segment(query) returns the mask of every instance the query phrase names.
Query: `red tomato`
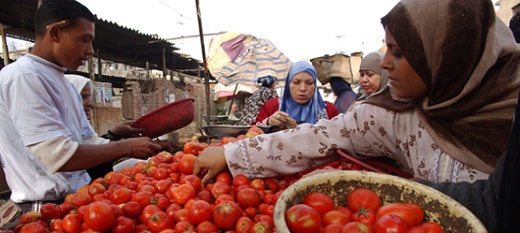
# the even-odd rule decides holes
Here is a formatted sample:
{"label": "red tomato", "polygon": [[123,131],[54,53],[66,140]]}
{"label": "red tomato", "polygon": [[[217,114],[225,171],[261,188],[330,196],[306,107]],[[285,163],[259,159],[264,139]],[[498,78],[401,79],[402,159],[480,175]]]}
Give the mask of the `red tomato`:
{"label": "red tomato", "polygon": [[218,226],[214,223],[210,221],[204,221],[200,223],[196,226],[197,233],[212,233],[219,232],[219,230]]}
{"label": "red tomato", "polygon": [[406,224],[409,227],[416,225],[418,225],[421,221],[422,223],[422,219],[418,219],[415,209],[414,209],[406,204],[400,203],[391,203],[381,207],[376,213],[376,219],[378,219],[385,215],[391,214],[400,217]]}
{"label": "red tomato", "polygon": [[195,142],[186,142],[183,147],[183,151],[185,154],[189,154],[198,155],[199,151],[199,143]]}
{"label": "red tomato", "polygon": [[157,180],[161,180],[166,179],[169,175],[170,172],[169,169],[165,168],[158,168],[155,174],[154,175],[154,179]]}
{"label": "red tomato", "polygon": [[[96,194],[102,193],[106,191],[106,187],[103,184],[99,183],[95,183],[93,182],[89,185],[88,190],[89,195],[94,196]],[[98,178],[101,179],[103,178]]]}
{"label": "red tomato", "polygon": [[45,226],[38,222],[29,222],[31,223],[24,224],[21,228],[19,232],[20,233],[46,233],[47,231],[45,227]]}
{"label": "red tomato", "polygon": [[370,209],[376,211],[378,210],[381,205],[381,201],[375,192],[371,190],[367,189],[360,188],[352,191],[347,197],[347,207],[353,212],[359,211],[357,210],[362,207],[366,209]]}
{"label": "red tomato", "polygon": [[142,208],[144,208],[146,206],[151,204],[151,198],[149,197],[153,196],[153,194],[147,191],[140,191],[136,193],[133,196],[131,201],[138,203],[141,207]]}
{"label": "red tomato", "polygon": [[186,221],[180,221],[176,223],[174,228],[176,233],[190,232],[194,230],[195,228],[190,222]]}
{"label": "red tomato", "polygon": [[131,219],[123,216],[118,216],[120,217],[117,217],[111,229],[111,232],[114,233],[122,233],[135,232],[135,226]]}
{"label": "red tomato", "polygon": [[260,221],[253,224],[252,228],[250,229],[250,233],[272,233],[273,231],[273,229],[269,223],[264,221]]}
{"label": "red tomato", "polygon": [[111,208],[114,214],[115,218],[119,217],[120,216],[125,216],[125,214],[123,210],[119,205],[113,204],[109,204],[109,205]]}
{"label": "red tomato", "polygon": [[227,183],[228,185],[232,185],[232,181],[231,174],[228,172],[224,172],[220,173],[216,178],[217,183],[219,181]]}
{"label": "red tomato", "polygon": [[189,222],[195,225],[196,225],[204,221],[208,221],[212,220],[213,216],[213,207],[208,202],[201,200],[195,200],[188,208],[188,214]]}
{"label": "red tomato", "polygon": [[141,205],[138,203],[133,201],[129,201],[123,205],[122,209],[127,217],[135,217],[139,216],[140,213],[142,208],[141,209]]}
{"label": "red tomato", "polygon": [[407,231],[407,226],[405,222],[399,217],[395,215],[389,214],[388,215],[384,215],[380,218],[378,218],[372,228],[373,233],[406,233]]}
{"label": "red tomato", "polygon": [[177,187],[173,187],[169,189],[170,195],[177,203],[181,204],[185,204],[186,202],[194,197],[196,192],[195,188],[190,184],[182,184]]}
{"label": "red tomato", "polygon": [[322,226],[326,226],[335,223],[345,224],[349,222],[350,222],[350,216],[338,210],[331,210],[327,212],[321,217],[321,220]]}
{"label": "red tomato", "polygon": [[260,213],[261,213],[257,208],[253,207],[248,207],[243,210],[245,211],[243,211],[246,216],[250,218],[253,218]]}
{"label": "red tomato", "polygon": [[244,215],[238,203],[231,201],[224,201],[215,206],[213,213],[213,218],[215,223],[220,229],[227,230],[231,230],[235,228],[239,218]]}
{"label": "red tomato", "polygon": [[63,229],[67,232],[80,232],[81,230],[81,225],[82,221],[81,220],[78,216],[77,214],[67,214],[63,219]]}
{"label": "red tomato", "polygon": [[161,211],[161,209],[155,205],[148,205],[143,208],[141,214],[139,215],[139,219],[140,223],[147,225],[147,223],[151,216],[152,216],[157,212]]}
{"label": "red tomato", "polygon": [[66,215],[67,214],[74,209],[74,206],[72,204],[68,203],[63,203],[59,205],[59,206],[62,211],[63,215]]}
{"label": "red tomato", "polygon": [[417,218],[416,217],[417,221],[416,220],[415,225],[421,224],[423,222],[424,216],[424,212],[422,208],[418,205],[414,203],[408,203],[404,205],[406,205],[414,210]]}
{"label": "red tomato", "polygon": [[61,219],[53,219],[50,224],[50,229],[53,231],[65,231],[63,227],[63,220]]}
{"label": "red tomato", "polygon": [[78,192],[74,194],[73,193],[72,201],[73,205],[77,208],[81,206],[90,204],[92,202],[92,198],[88,193],[87,191],[82,191],[84,192]]}
{"label": "red tomato", "polygon": [[334,224],[330,224],[324,227],[319,230],[319,233],[341,233],[341,230],[344,225],[342,224],[336,223],[332,223]]}
{"label": "red tomato", "polygon": [[370,233],[372,232],[368,225],[367,227],[364,223],[356,222],[351,222],[344,225],[341,230],[341,233]]}
{"label": "red tomato", "polygon": [[238,233],[249,233],[254,223],[252,219],[246,216],[243,216],[238,219],[238,220],[235,227],[235,232]]}
{"label": "red tomato", "polygon": [[197,158],[195,155],[191,154],[184,154],[179,161],[178,165],[178,169],[182,174],[189,175],[193,174],[194,164]]}
{"label": "red tomato", "polygon": [[189,221],[188,212],[188,210],[186,209],[180,209],[176,211],[172,215],[174,222],[185,221]]}
{"label": "red tomato", "polygon": [[246,207],[255,207],[259,205],[262,199],[260,193],[256,190],[252,188],[244,188],[240,190],[239,189],[237,196],[237,201],[241,206]]}
{"label": "red tomato", "polygon": [[314,192],[309,194],[303,199],[302,203],[312,207],[317,210],[320,215],[321,216],[322,216],[329,211],[334,210],[335,206],[333,199],[328,195],[320,192]]}
{"label": "red tomato", "polygon": [[442,233],[444,232],[441,225],[435,222],[423,222],[417,226],[415,226],[411,228],[410,229],[414,228],[419,227],[424,230],[425,233]]}
{"label": "red tomato", "polygon": [[[213,198],[213,197],[210,191],[203,189],[205,190],[200,190],[197,194],[197,198],[202,199],[200,200],[204,200],[208,202],[212,202]],[[222,196],[224,195],[219,195]]]}
{"label": "red tomato", "polygon": [[238,187],[242,185],[249,185],[250,183],[250,179],[246,176],[242,174],[239,174],[235,176],[232,181],[232,185],[235,187]]}
{"label": "red tomato", "polygon": [[125,203],[132,200],[132,190],[129,189],[124,187],[122,187],[113,191],[111,195],[110,196],[110,201],[115,204],[120,204]]}
{"label": "red tomato", "polygon": [[317,232],[321,225],[321,218],[317,210],[307,205],[303,204],[297,204],[286,210],[285,215],[286,222],[288,227],[291,232],[306,233],[310,233]]}
{"label": "red tomato", "polygon": [[358,211],[351,214],[351,221],[353,221],[363,223],[369,226],[371,226],[375,223],[376,217],[376,213],[372,210],[367,210],[363,208],[359,208]]}
{"label": "red tomato", "polygon": [[190,174],[181,177],[179,183],[181,184],[188,183],[192,185],[196,190],[196,191],[200,191],[202,188],[202,179],[199,177],[195,175]]}
{"label": "red tomato", "polygon": [[266,186],[266,185],[263,179],[257,178],[253,179],[250,183],[250,187],[251,187],[257,190],[261,191],[265,190]]}
{"label": "red tomato", "polygon": [[167,215],[168,215],[170,219],[174,219],[174,215],[176,211],[181,209],[182,208],[180,204],[177,203],[173,203],[171,204],[167,207],[165,211]]}
{"label": "red tomato", "polygon": [[90,203],[87,207],[84,214],[84,221],[89,229],[97,231],[106,231],[110,229],[115,220],[114,212],[111,207],[107,204],[100,201]]}
{"label": "red tomato", "polygon": [[274,178],[266,178],[264,182],[265,182],[266,186],[267,189],[272,191],[275,192],[279,191],[280,190],[280,186],[279,181]]}
{"label": "red tomato", "polygon": [[57,204],[48,202],[42,205],[40,209],[41,219],[46,220],[63,218],[61,217],[64,215],[61,209]]}
{"label": "red tomato", "polygon": [[408,232],[406,233],[427,233],[425,229],[424,230],[421,226],[417,225],[419,226],[413,226],[409,228],[408,227]]}
{"label": "red tomato", "polygon": [[231,187],[228,183],[220,181],[216,181],[212,187],[211,190],[211,192],[214,198],[216,198],[220,195],[225,194],[229,194],[231,191]]}
{"label": "red tomato", "polygon": [[160,211],[156,211],[148,220],[147,225],[150,230],[155,233],[159,232],[165,229],[172,228],[174,227],[173,221],[167,216],[165,212]]}

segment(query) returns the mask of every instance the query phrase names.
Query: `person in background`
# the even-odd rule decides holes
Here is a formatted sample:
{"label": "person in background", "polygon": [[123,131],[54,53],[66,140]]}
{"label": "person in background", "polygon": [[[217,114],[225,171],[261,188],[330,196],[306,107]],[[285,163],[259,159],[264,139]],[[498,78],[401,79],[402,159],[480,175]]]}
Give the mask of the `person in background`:
{"label": "person in background", "polygon": [[277,82],[277,78],[273,76],[266,76],[258,78],[259,85],[257,90],[246,100],[242,111],[241,112],[240,120],[239,125],[251,125],[255,120],[261,107],[269,100],[274,98],[278,98],[278,95],[275,89]]}
{"label": "person in background", "polygon": [[[91,80],[80,75],[72,74],[66,74],[65,76],[79,93],[82,99],[82,106],[86,116],[89,120],[93,104],[92,103],[92,98],[94,91],[94,84]],[[135,128],[130,125],[134,122],[132,121],[126,121],[118,124],[101,136],[100,137],[108,140],[115,141],[125,138],[138,137],[145,130],[140,128]],[[92,180],[105,176],[108,172],[113,171],[113,164],[121,159],[116,159],[91,168],[88,168],[87,171]],[[158,140],[154,140],[154,142],[161,146],[161,149],[173,153],[175,148],[167,141]]]}
{"label": "person in background", "polygon": [[340,77],[332,77],[329,82],[331,87],[333,91],[336,96],[336,101],[335,99],[334,105],[340,113],[345,113],[349,108],[356,100],[356,93],[352,90],[351,85],[351,84],[347,82],[347,81]]}
{"label": "person in background", "polygon": [[233,103],[230,110],[230,114],[228,116],[228,120],[233,120],[231,121],[238,120],[239,120],[236,115],[237,113],[238,115],[237,109],[238,111],[238,107],[237,104]]}
{"label": "person in background", "polygon": [[313,124],[322,119],[331,119],[339,114],[335,106],[331,103],[323,100],[317,88],[317,76],[315,68],[308,62],[304,61],[300,61],[293,64],[290,69],[286,81],[287,83],[284,88],[283,94],[281,98],[272,99],[268,101],[262,106],[254,124],[271,126],[275,126],[279,129],[294,128],[296,124],[305,123],[309,123]]}
{"label": "person in background", "polygon": [[516,42],[518,44],[520,44],[520,12],[518,12],[510,19],[509,23],[509,27],[513,34]]}
{"label": "person in background", "polygon": [[43,201],[50,201],[59,203],[66,195],[76,192],[79,188],[88,184],[91,180],[85,169],[123,157],[146,159],[160,150],[161,146],[155,143],[149,137],[136,137],[107,143],[106,139],[98,137],[89,123],[82,107],[81,97],[64,76],[64,70],[75,70],[85,62],[93,53],[92,41],[95,36],[95,17],[86,7],[74,0],[46,0],[41,3],[34,15],[35,43],[31,52],[5,67],[0,72],[0,153],[2,164],[11,193],[10,199],[17,204],[25,211],[32,210],[37,212]]}
{"label": "person in background", "polygon": [[[329,120],[321,120],[314,124],[300,124],[295,129],[266,134],[229,143],[222,147],[209,147],[200,153],[195,165],[194,174],[199,174],[203,167],[207,172],[202,179],[204,183],[226,168],[234,175],[245,174],[250,177],[270,177],[282,174],[294,174],[341,159],[339,155],[330,156],[330,150],[342,149],[351,155],[362,159],[369,157],[388,157],[399,163],[401,169],[412,174],[417,178],[437,183],[444,182],[473,182],[486,179],[495,168],[498,158],[506,151],[516,103],[520,89],[520,51],[510,31],[504,23],[497,19],[491,1],[483,0],[469,1],[436,0],[432,1],[402,0],[382,20],[387,48],[381,67],[388,70],[389,84],[351,111]],[[434,20],[436,29],[430,28]]]}
{"label": "person in background", "polygon": [[381,68],[381,62],[383,58],[382,54],[375,52],[373,52],[364,57],[360,65],[360,84],[361,88],[360,96],[357,100],[365,100],[369,96],[383,89],[383,88],[388,82],[388,75],[386,70]]}

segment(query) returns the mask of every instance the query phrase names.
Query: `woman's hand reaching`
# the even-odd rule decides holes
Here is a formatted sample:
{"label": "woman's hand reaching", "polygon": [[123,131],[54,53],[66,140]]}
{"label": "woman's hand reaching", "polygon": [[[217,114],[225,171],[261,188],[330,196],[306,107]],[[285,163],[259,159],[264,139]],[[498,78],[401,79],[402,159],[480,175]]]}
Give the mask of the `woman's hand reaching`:
{"label": "woman's hand reaching", "polygon": [[198,175],[202,174],[204,169],[208,170],[202,179],[202,183],[204,184],[211,180],[214,177],[219,174],[227,168],[227,163],[224,152],[224,148],[220,146],[212,146],[207,148],[200,152],[194,166],[194,175]]}

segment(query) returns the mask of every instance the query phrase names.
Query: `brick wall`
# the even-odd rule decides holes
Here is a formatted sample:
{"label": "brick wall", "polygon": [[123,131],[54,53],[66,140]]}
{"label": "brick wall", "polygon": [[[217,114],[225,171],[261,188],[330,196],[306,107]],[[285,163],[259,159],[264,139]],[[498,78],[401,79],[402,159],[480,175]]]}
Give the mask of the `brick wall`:
{"label": "brick wall", "polygon": [[[167,135],[168,140],[181,145],[195,137],[200,137],[201,117],[199,116],[205,115],[206,105],[206,101],[205,88],[203,84],[198,83],[198,77],[183,77],[186,84],[186,90],[179,89],[169,80],[161,78],[155,79],[151,82],[145,83],[150,87],[142,88],[139,81],[127,81],[125,84],[125,90],[123,94],[122,108],[124,117],[135,120],[149,112],[167,104],[170,102],[170,98],[178,100],[188,97],[194,98],[194,119],[192,123]],[[149,89],[144,94],[142,89]]]}

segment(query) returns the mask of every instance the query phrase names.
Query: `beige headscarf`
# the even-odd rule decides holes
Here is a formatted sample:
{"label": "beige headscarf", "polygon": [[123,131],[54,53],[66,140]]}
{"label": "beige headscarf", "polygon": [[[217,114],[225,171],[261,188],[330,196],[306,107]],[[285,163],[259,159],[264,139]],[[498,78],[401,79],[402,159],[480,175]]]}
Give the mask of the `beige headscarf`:
{"label": "beige headscarf", "polygon": [[426,128],[441,149],[456,159],[484,172],[491,172],[499,156],[506,150],[510,134],[516,101],[520,87],[520,52],[508,27],[496,17],[491,0],[402,0],[382,19],[382,23],[394,37],[404,56],[426,84],[428,89],[427,96],[419,100],[404,102],[392,98],[391,87],[384,90],[380,95],[374,96],[366,101],[392,110],[399,111],[415,108],[420,116],[427,119],[424,123]]}
{"label": "beige headscarf", "polygon": [[[384,55],[377,52],[372,52],[374,53],[370,53],[363,58],[360,65],[359,71],[368,70],[368,71],[372,71],[380,75],[380,84],[377,90],[373,93],[371,95],[379,92],[387,85],[388,81],[388,73],[386,69],[381,68],[381,64],[383,56]],[[363,91],[362,90],[362,95],[357,99],[359,100],[363,100],[367,98],[369,96]]]}

